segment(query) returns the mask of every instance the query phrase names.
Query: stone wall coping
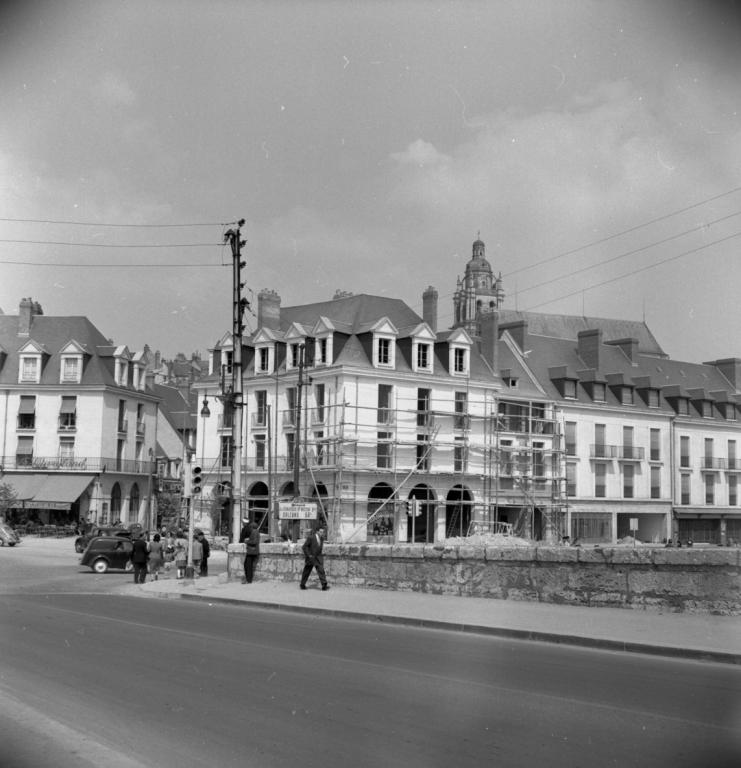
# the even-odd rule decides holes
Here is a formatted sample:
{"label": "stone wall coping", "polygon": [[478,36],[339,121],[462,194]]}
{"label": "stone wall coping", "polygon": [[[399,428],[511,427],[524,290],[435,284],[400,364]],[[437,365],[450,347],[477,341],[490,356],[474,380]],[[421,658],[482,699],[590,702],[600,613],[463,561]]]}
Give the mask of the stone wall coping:
{"label": "stone wall coping", "polygon": [[[543,546],[531,547],[495,547],[476,545],[450,545],[434,544],[416,545],[401,543],[389,544],[362,543],[358,544],[325,544],[324,553],[328,558],[386,558],[394,560],[427,560],[431,561],[450,560],[479,560],[504,562],[583,563],[648,566],[653,565],[688,565],[718,567],[741,567],[741,547],[710,547],[686,548],[604,546],[588,547]],[[285,542],[262,543],[260,551],[265,554],[303,557],[300,544],[289,544]],[[244,544],[228,544],[227,553],[244,554]]]}

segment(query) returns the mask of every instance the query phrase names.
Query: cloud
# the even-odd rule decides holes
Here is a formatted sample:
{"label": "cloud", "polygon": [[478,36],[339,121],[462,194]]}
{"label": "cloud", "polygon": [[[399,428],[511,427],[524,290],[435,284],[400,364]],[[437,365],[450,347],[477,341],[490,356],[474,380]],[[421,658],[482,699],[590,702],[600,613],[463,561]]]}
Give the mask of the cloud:
{"label": "cloud", "polygon": [[95,95],[107,103],[113,106],[122,106],[126,107],[133,106],[137,100],[137,96],[126,80],[119,74],[112,72],[107,72],[102,74],[95,86]]}
{"label": "cloud", "polygon": [[421,139],[412,142],[403,152],[392,153],[390,157],[400,165],[415,165],[420,167],[431,166],[435,166],[450,161],[449,157],[439,152],[432,144]]}

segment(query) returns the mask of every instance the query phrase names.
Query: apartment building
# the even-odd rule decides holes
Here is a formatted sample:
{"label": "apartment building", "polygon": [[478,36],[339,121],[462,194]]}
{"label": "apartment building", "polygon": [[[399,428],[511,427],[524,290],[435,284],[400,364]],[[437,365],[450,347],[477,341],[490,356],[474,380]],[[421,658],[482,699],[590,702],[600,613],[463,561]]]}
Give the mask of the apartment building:
{"label": "apartment building", "polygon": [[113,345],[86,317],[46,317],[38,303],[28,298],[20,302],[18,315],[0,315],[0,483],[10,485],[16,497],[10,513],[13,522],[34,521],[45,524],[74,524],[81,518],[101,524],[116,522],[146,524],[151,507],[153,458],[155,453],[158,398],[146,387],[147,358],[145,352],[132,352],[125,346]]}
{"label": "apartment building", "polygon": [[738,398],[741,384],[741,361],[732,358],[699,364],[671,360],[644,322],[503,310],[503,286],[486,259],[484,242],[478,238],[453,294],[453,326],[437,330],[437,291],[430,287],[422,295],[422,317],[398,299],[339,293],[330,301],[284,308],[276,292],[263,290],[258,299],[258,328],[243,344],[243,408],[225,411],[222,396],[231,382],[232,338],[227,333],[210,352],[210,376],[196,387],[215,404],[216,418],[200,420],[197,450],[206,473],[206,493],[228,518],[233,418],[243,418],[243,504],[275,534],[281,499],[315,500],[336,541],[438,542],[474,529],[506,529],[537,540],[611,543],[629,536],[659,544],[669,539],[724,544],[741,540]]}

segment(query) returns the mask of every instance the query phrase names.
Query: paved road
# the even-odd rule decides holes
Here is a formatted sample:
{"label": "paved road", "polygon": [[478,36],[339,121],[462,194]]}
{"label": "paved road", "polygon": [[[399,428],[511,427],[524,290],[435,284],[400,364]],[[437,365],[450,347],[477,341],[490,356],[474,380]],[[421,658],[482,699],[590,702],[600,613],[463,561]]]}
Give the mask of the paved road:
{"label": "paved road", "polygon": [[15,719],[7,705],[17,703],[23,713],[37,713],[40,732],[60,735],[49,762],[3,763],[6,768],[64,766],[59,756],[123,766],[348,766],[458,766],[498,764],[516,766],[737,766],[741,757],[739,698],[741,671],[727,666],[639,657],[401,627],[197,603],[98,595],[0,596],[4,619],[0,633],[0,697],[6,734]]}
{"label": "paved road", "polygon": [[525,766],[738,766],[741,762],[741,669],[730,666],[604,652],[251,608],[123,596],[115,592],[132,578],[127,574],[95,575],[79,568],[73,549],[28,539],[22,547],[0,550],[0,765],[6,768],[156,767],[229,766],[446,766],[490,765]]}

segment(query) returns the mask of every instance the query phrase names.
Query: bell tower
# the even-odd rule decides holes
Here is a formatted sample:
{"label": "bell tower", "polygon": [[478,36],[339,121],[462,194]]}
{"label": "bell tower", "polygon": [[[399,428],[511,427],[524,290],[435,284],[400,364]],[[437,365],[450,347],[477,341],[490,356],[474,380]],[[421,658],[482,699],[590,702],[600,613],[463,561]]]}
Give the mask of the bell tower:
{"label": "bell tower", "polygon": [[479,235],[473,243],[471,260],[467,263],[463,279],[458,276],[456,290],[453,296],[454,310],[454,327],[462,327],[472,336],[480,336],[479,315],[483,312],[493,312],[501,306],[504,298],[501,274],[495,278],[491,266],[485,257],[485,245]]}

